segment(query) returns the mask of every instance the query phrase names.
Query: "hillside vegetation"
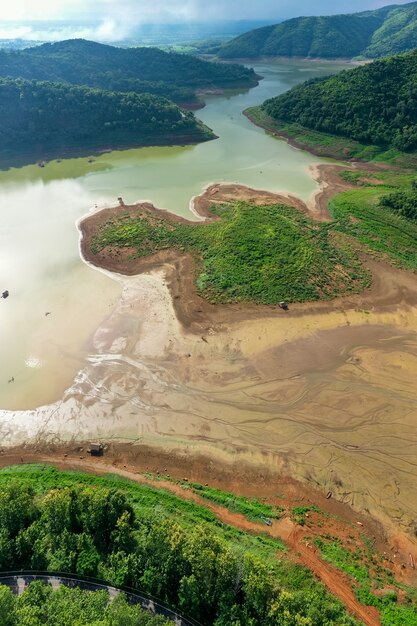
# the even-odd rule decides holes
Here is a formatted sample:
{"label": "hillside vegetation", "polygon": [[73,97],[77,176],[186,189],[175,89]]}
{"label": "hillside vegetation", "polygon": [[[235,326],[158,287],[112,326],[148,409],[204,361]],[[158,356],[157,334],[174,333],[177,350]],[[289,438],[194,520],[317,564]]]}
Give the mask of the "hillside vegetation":
{"label": "hillside vegetation", "polygon": [[283,95],[267,100],[262,106],[262,110],[274,120],[299,124],[306,128],[349,138],[363,143],[398,149],[402,151],[412,151],[417,149],[417,50],[342,72],[335,76],[325,79],[316,79],[295,87]]}
{"label": "hillside vegetation", "polygon": [[[205,507],[186,501],[164,490],[158,490],[113,477],[99,478],[89,475],[62,472],[46,467],[21,466],[0,471],[0,566],[2,570],[39,569],[97,576],[116,585],[129,585],[160,598],[174,608],[208,626],[353,626],[357,622],[348,615],[340,602],[332,598],[310,572],[293,562],[281,543],[263,534],[248,534],[219,522],[213,513]],[[111,622],[112,626],[143,623],[119,619]],[[16,626],[40,626],[40,622],[18,621]],[[55,622],[53,626],[74,626],[75,622]],[[61,591],[64,601],[70,600],[67,592]],[[0,611],[5,592],[0,590]]]}
{"label": "hillside vegetation", "polygon": [[253,71],[240,65],[213,63],[199,59],[194,56],[165,51],[155,48],[120,48],[79,39],[56,42],[17,51],[8,52],[0,49],[0,76],[7,77],[65,82],[113,91],[143,93],[149,93],[166,97],[180,103],[194,101],[196,89],[252,86],[256,84],[256,76]]}
{"label": "hillside vegetation", "polygon": [[19,154],[26,154],[40,158],[49,155],[63,156],[74,150],[78,153],[114,146],[136,146],[196,142],[212,138],[213,134],[197,120],[192,113],[183,113],[176,105],[164,98],[147,94],[115,93],[64,84],[18,79],[0,79],[0,159]]}
{"label": "hillside vegetation", "polygon": [[417,1],[401,6],[391,6],[371,11],[343,15],[294,18],[278,24],[257,29],[237,37],[220,48],[218,54],[219,58],[252,58],[273,56],[327,58],[331,59],[360,57],[367,58],[377,58],[411,50],[417,46]]}

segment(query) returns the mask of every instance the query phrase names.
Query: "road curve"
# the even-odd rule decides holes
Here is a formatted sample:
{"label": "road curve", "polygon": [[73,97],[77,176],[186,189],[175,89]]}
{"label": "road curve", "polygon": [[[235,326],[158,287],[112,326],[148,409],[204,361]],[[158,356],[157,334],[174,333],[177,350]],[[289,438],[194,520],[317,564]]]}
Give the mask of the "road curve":
{"label": "road curve", "polygon": [[27,571],[0,572],[0,584],[8,586],[16,595],[21,595],[30,583],[39,580],[51,585],[55,590],[63,585],[70,588],[78,588],[89,591],[93,591],[106,590],[112,600],[120,593],[124,593],[129,603],[139,605],[155,614],[163,616],[173,621],[176,626],[202,626],[202,624],[190,618],[185,618],[165,605],[160,601],[144,593],[140,593],[133,588],[125,587],[115,587],[97,579],[78,576],[66,573]]}

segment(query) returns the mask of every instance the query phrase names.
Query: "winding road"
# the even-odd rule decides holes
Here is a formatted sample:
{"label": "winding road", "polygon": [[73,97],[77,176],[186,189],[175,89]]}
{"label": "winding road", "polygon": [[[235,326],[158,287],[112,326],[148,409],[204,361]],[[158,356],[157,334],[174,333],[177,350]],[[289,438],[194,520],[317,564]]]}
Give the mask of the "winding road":
{"label": "winding road", "polygon": [[78,588],[92,592],[104,590],[107,591],[111,600],[121,593],[125,594],[129,603],[139,605],[155,614],[163,616],[173,621],[176,626],[203,626],[198,622],[182,616],[159,601],[146,594],[140,593],[132,588],[124,587],[120,588],[109,585],[102,581],[91,578],[82,578],[78,576],[69,574],[31,571],[22,571],[20,572],[6,572],[0,573],[0,584],[8,586],[12,591],[18,595],[22,594],[30,583],[40,580],[52,586],[53,589],[57,589],[61,586],[65,586],[69,588]]}

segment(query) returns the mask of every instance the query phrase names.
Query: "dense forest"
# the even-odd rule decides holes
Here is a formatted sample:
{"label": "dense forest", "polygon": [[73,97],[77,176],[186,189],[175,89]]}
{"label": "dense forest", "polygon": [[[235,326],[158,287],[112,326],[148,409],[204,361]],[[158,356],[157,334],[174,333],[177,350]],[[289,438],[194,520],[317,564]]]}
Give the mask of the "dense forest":
{"label": "dense forest", "polygon": [[121,48],[79,39],[75,39],[54,43],[49,43],[23,50],[8,52],[0,49],[0,76],[14,78],[18,77],[59,82],[65,82],[113,91],[144,93],[161,95],[180,103],[194,101],[196,89],[253,86],[257,81],[254,71],[240,65],[208,62],[194,56],[165,51],[155,48]]}
{"label": "dense forest", "polygon": [[293,18],[276,25],[260,28],[239,36],[222,46],[218,52],[219,58],[253,58],[267,56],[273,56],[325,58],[351,58],[356,57],[377,58],[407,51],[417,47],[417,1],[403,6],[391,6],[360,13],[343,15]]}
{"label": "dense forest", "polygon": [[111,146],[136,146],[166,144],[171,142],[188,143],[205,140],[213,137],[212,133],[197,120],[191,112],[184,113],[176,105],[164,98],[148,94],[116,93],[65,84],[17,79],[0,79],[0,155],[27,153],[41,157],[47,154],[65,155],[73,149],[89,151]]}
{"label": "dense forest", "polygon": [[[82,576],[97,576],[119,586],[126,584],[158,597],[187,616],[192,617],[207,626],[297,626],[352,626],[357,622],[348,616],[340,603],[330,597],[322,586],[307,571],[291,562],[281,543],[265,537],[246,535],[219,523],[210,511],[162,491],[157,491],[125,481],[118,483],[118,488],[107,486],[111,480],[62,474],[51,469],[33,468],[33,480],[15,480],[3,471],[0,492],[0,570],[33,569],[76,573]],[[115,625],[136,623],[115,621]],[[276,559],[280,551],[284,558]]]}
{"label": "dense forest", "polygon": [[30,584],[21,596],[16,596],[8,587],[0,585],[0,622],[2,626],[173,626],[173,622],[160,616],[156,616],[138,606],[130,606],[123,595],[117,596],[113,601],[109,602],[109,597],[106,591],[89,592],[76,588],[61,587],[57,590],[39,581]]}
{"label": "dense forest", "polygon": [[402,151],[417,150],[417,50],[413,52],[395,56],[346,71],[326,79],[316,79],[295,87],[285,94],[266,101],[262,106],[263,111],[274,120],[297,123],[307,128],[350,138],[362,142],[387,147],[393,147]]}

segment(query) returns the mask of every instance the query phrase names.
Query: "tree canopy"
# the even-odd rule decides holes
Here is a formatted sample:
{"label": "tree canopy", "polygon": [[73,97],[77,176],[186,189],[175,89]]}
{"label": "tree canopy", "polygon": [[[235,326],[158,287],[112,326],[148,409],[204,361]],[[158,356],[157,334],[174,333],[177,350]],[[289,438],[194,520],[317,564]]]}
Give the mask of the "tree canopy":
{"label": "tree canopy", "polygon": [[65,84],[19,79],[0,79],[0,150],[3,154],[34,153],[39,159],[46,154],[54,153],[58,156],[68,153],[73,147],[79,151],[83,148],[89,151],[112,146],[133,146],[196,142],[214,137],[212,133],[197,120],[191,112],[184,113],[173,103],[162,97],[147,94],[117,93]]}
{"label": "tree canopy", "polygon": [[195,89],[243,86],[253,86],[256,82],[256,76],[253,70],[235,64],[213,63],[198,58],[194,56],[165,51],[155,48],[121,48],[79,39],[55,42],[16,51],[0,51],[0,76],[6,77],[65,82],[113,91],[147,93],[163,96],[181,103],[195,100]]}
{"label": "tree canopy", "polygon": [[104,590],[91,592],[84,590],[62,586],[56,590],[40,581],[35,581],[29,585],[22,595],[17,596],[6,586],[0,584],[0,623],[5,626],[172,626],[173,622],[143,609],[139,606],[130,606],[122,593],[110,602],[109,594]]}
{"label": "tree canopy", "polygon": [[403,151],[417,150],[417,51],[381,60],[347,71],[326,79],[316,79],[297,86],[281,96],[267,100],[262,107],[265,113],[277,121],[293,122],[310,129],[343,136],[365,143],[388,147],[393,147]]}
{"label": "tree canopy", "polygon": [[[326,591],[301,569],[286,561],[279,563],[275,557],[278,545],[272,546],[276,568],[253,553],[243,550],[243,538],[229,531],[229,542],[216,532],[216,526],[203,522],[185,525],[177,505],[175,519],[165,517],[153,506],[151,516],[141,503],[145,501],[149,488],[136,486],[135,494],[129,496],[121,489],[98,486],[77,485],[53,488],[43,494],[36,494],[29,482],[11,480],[0,487],[0,566],[2,570],[37,570],[66,572],[101,578],[117,586],[129,585],[161,599],[174,608],[208,626],[335,626],[352,626],[356,622],[347,615],[341,604],[329,596]],[[24,599],[14,600],[5,588],[0,587],[0,617],[8,614],[8,621],[1,621],[3,626],[42,626],[50,624],[66,626],[65,612],[74,618],[70,624],[106,626],[147,625],[147,621],[110,617],[106,614],[107,599],[101,592],[88,597],[80,591],[72,593],[62,587],[57,593],[37,583],[30,587]],[[76,612],[83,605],[85,609],[84,621],[76,621]],[[171,496],[160,491],[157,497],[162,506]],[[33,621],[13,618],[16,613],[30,616]],[[103,614],[102,621],[96,621],[97,610]],[[61,618],[53,622],[54,611]],[[121,600],[122,606],[118,610],[128,611]]]}

